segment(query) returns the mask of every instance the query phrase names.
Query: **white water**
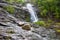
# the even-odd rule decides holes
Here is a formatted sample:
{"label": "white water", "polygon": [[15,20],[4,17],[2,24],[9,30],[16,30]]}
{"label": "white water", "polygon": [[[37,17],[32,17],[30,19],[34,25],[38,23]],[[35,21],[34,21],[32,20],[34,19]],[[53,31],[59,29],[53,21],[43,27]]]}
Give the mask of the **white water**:
{"label": "white water", "polygon": [[27,2],[26,7],[28,10],[31,16],[31,18],[30,18],[32,22],[37,22],[38,20],[38,18],[36,13],[33,7],[32,8],[32,4],[28,3]]}

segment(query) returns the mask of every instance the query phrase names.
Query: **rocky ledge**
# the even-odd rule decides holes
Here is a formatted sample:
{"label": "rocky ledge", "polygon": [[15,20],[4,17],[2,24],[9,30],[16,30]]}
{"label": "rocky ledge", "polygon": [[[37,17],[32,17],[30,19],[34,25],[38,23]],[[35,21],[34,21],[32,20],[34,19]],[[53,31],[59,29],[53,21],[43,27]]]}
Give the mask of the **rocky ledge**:
{"label": "rocky ledge", "polygon": [[17,19],[5,11],[2,11],[0,8],[0,40],[58,40],[60,39],[56,37],[55,31],[51,29],[47,29],[43,27],[38,26],[28,22],[21,21]]}

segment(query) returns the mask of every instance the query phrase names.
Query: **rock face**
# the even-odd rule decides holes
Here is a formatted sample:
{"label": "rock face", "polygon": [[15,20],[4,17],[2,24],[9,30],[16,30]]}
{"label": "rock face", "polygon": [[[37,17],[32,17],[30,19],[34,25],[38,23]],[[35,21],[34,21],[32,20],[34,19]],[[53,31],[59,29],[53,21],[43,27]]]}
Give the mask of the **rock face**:
{"label": "rock face", "polygon": [[[36,27],[36,29],[33,25],[29,25],[31,24],[27,22],[17,21],[17,19],[9,14],[9,16],[5,13],[0,10],[0,40],[58,40],[60,39],[56,37],[55,31],[51,29],[47,29],[42,27]],[[31,28],[31,26],[32,26],[32,27]],[[28,30],[28,31],[27,32],[27,30]]]}

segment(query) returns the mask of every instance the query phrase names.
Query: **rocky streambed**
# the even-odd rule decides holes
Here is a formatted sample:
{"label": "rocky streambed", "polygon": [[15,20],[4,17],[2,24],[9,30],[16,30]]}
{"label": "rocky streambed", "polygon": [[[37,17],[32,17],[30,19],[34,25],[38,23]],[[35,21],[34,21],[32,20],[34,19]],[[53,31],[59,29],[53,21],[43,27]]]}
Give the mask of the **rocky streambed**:
{"label": "rocky streambed", "polygon": [[2,11],[0,8],[0,40],[60,40],[60,39],[57,38],[54,30],[50,29],[47,29],[43,27],[38,26],[28,22],[21,21],[11,15],[5,11]]}

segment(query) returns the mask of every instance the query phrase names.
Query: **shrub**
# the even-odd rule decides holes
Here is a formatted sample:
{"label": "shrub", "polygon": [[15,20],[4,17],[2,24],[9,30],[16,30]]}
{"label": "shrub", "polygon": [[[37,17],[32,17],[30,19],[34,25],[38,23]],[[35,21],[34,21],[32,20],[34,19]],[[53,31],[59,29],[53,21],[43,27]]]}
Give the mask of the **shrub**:
{"label": "shrub", "polygon": [[[60,17],[60,7],[59,3],[60,5],[60,0],[36,0],[36,4],[39,8],[40,12],[40,16],[41,14],[44,18],[44,16],[50,16],[49,15],[53,17],[56,19],[56,18],[59,19]],[[47,15],[47,14],[48,14],[48,15]]]}

